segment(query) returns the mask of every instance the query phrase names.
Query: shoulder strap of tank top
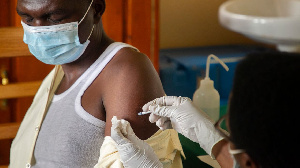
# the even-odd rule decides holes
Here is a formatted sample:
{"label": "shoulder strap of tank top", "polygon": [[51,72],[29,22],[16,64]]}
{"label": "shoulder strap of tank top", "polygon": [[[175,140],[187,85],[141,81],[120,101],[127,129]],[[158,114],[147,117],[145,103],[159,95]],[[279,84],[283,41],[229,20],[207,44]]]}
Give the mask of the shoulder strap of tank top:
{"label": "shoulder strap of tank top", "polygon": [[128,47],[132,48],[138,51],[139,51],[138,49],[128,44],[119,42],[115,42],[113,43],[107,47],[107,48],[95,62],[90,68],[90,73],[89,73],[85,83],[83,87],[81,89],[79,93],[80,97],[82,96],[84,92],[96,78],[101,72],[104,68],[116,54],[119,51],[123,48]]}

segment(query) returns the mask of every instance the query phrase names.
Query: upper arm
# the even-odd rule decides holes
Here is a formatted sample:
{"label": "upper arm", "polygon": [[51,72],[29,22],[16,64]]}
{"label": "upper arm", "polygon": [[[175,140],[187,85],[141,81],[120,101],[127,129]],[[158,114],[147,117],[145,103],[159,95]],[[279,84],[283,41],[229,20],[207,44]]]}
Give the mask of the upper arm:
{"label": "upper arm", "polygon": [[107,80],[106,91],[103,97],[103,101],[106,113],[106,123],[105,136],[110,135],[111,124],[111,120],[113,116],[117,116],[118,119],[124,119],[129,121],[135,133],[139,138],[143,139],[147,139],[157,131],[158,127],[154,124],[150,123],[148,119],[149,115],[138,116],[137,113],[142,111],[142,108],[144,104],[158,97],[164,96],[164,93],[161,82],[158,75],[151,62],[146,56],[140,53],[127,49],[124,55],[116,55],[109,69],[110,77],[106,78]]}

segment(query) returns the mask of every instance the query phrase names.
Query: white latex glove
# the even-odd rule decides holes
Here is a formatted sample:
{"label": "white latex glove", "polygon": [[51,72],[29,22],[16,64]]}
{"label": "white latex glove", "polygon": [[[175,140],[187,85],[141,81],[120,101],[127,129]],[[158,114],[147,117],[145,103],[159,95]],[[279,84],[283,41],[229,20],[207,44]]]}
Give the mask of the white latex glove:
{"label": "white latex glove", "polygon": [[199,143],[202,148],[210,155],[213,157],[211,152],[214,145],[218,142],[223,139],[221,135],[215,130],[212,120],[208,117],[206,113],[197,109],[193,106],[192,102],[189,98],[185,97],[167,96],[163,96],[165,97],[158,98],[148,103],[143,106],[143,111],[150,111],[152,112],[149,117],[149,121],[153,123],[155,122],[158,127],[163,130],[172,128],[186,137],[195,142]]}
{"label": "white latex glove", "polygon": [[131,127],[129,122],[125,120],[118,120],[115,116],[112,118],[111,137],[117,144],[117,148],[120,155],[121,161],[122,162],[124,167],[127,168],[162,168],[163,166],[156,155],[151,147],[145,142],[137,137],[133,131]]}

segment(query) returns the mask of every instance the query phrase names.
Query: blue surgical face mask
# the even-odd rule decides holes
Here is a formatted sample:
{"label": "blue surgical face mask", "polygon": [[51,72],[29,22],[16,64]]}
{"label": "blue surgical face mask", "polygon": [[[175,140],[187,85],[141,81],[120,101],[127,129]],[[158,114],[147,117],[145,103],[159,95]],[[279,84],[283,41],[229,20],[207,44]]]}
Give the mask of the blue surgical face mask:
{"label": "blue surgical face mask", "polygon": [[235,158],[233,156],[233,168],[240,168],[240,166],[237,162]]}
{"label": "blue surgical face mask", "polygon": [[48,26],[30,26],[22,22],[21,23],[23,27],[24,31],[24,35],[23,40],[28,46],[31,53],[39,60],[47,64],[57,65],[69,63],[74,61],[78,59],[85,51],[87,47],[90,42],[89,39],[92,33],[94,25],[89,36],[87,40],[82,45],[79,40],[78,29],[79,25],[85,17],[89,10],[93,2],[93,0],[92,1],[87,11],[84,16],[78,24],[78,22],[74,22],[56,25]]}
{"label": "blue surgical face mask", "polygon": [[246,151],[242,149],[231,149],[229,144],[228,147],[229,153],[230,153],[233,160],[233,168],[240,168],[240,166],[236,160],[234,156],[234,155],[238,154],[243,153]]}

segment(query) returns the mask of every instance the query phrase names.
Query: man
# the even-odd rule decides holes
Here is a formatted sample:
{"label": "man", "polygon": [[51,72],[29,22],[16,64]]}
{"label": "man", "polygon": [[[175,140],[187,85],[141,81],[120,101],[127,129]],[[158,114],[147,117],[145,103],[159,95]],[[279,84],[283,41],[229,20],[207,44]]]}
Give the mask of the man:
{"label": "man", "polygon": [[[228,113],[219,120],[215,125],[215,129],[205,113],[196,109],[189,98],[177,97],[173,96],[159,98],[148,103],[143,107],[144,111],[151,111],[152,113],[149,118],[150,122],[155,122],[162,129],[167,129],[172,127],[183,135],[196,142],[209,154],[216,157],[222,168],[238,167],[247,168],[290,168],[299,167],[298,158],[299,149],[298,142],[295,138],[299,129],[298,118],[294,115],[299,111],[300,77],[300,55],[291,53],[279,52],[271,52],[269,53],[255,53],[248,56],[237,65],[233,85],[232,92],[230,97]],[[138,164],[142,165],[156,165],[153,167],[162,167],[158,162],[158,160],[145,143],[132,134],[125,134],[120,121],[113,124],[111,136],[116,142],[122,160],[126,160],[127,167],[133,167]],[[230,135],[220,127],[221,123],[225,121]],[[129,149],[123,148],[127,146],[133,146]],[[127,128],[128,132],[134,132]],[[146,149],[148,152],[140,152]]]}
{"label": "man", "polygon": [[101,17],[105,10],[105,0],[18,0],[17,7],[17,12],[21,17],[24,30],[24,42],[28,45],[31,52],[36,58],[45,63],[57,65],[53,71],[46,77],[37,94],[21,125],[17,135],[12,143],[10,168],[29,167],[93,167],[98,161],[99,153],[104,137],[110,135],[111,121],[112,116],[117,116],[131,122],[134,130],[139,138],[146,139],[153,135],[158,129],[155,125],[148,122],[147,116],[138,116],[137,113],[141,111],[143,104],[153,99],[164,95],[162,85],[156,72],[149,59],[132,46],[122,43],[116,43],[106,35],[102,26]]}

